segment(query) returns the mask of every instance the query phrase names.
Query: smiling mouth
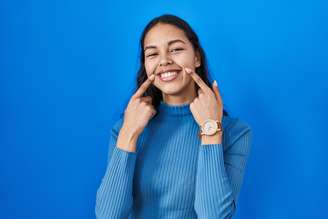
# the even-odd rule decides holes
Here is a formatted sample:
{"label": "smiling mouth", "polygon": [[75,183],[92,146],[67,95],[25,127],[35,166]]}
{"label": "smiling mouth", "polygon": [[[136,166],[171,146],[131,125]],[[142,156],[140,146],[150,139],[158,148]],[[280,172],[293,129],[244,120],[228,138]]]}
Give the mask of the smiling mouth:
{"label": "smiling mouth", "polygon": [[162,73],[161,73],[157,76],[159,77],[161,81],[165,82],[169,82],[175,80],[178,76],[180,72],[179,70],[171,70],[173,71],[169,71]]}

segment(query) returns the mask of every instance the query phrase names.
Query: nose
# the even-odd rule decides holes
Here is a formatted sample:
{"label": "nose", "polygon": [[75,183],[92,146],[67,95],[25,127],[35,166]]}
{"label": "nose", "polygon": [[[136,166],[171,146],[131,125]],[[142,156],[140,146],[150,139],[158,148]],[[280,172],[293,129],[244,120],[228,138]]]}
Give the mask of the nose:
{"label": "nose", "polygon": [[163,66],[166,65],[171,64],[174,62],[172,60],[165,57],[166,58],[162,58],[159,63],[159,66]]}

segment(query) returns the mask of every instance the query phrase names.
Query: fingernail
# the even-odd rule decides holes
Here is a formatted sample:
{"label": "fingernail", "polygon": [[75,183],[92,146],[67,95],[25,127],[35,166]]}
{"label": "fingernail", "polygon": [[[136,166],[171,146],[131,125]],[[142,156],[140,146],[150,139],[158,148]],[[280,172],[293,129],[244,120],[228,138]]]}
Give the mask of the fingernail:
{"label": "fingernail", "polygon": [[150,77],[149,75],[149,79],[153,80],[155,77],[155,75],[153,73]]}
{"label": "fingernail", "polygon": [[191,73],[191,69],[187,68],[185,68],[185,70],[189,75]]}
{"label": "fingernail", "polygon": [[213,85],[217,87],[218,86],[216,80],[214,80]]}

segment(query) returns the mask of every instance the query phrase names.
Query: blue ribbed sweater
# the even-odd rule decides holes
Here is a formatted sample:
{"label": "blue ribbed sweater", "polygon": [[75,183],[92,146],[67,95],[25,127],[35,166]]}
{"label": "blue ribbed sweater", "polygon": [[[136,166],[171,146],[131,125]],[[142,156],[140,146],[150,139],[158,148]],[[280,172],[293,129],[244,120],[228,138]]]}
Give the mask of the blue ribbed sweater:
{"label": "blue ribbed sweater", "polygon": [[138,139],[136,152],[129,152],[116,147],[116,141],[123,121],[122,117],[115,123],[112,129],[109,142],[108,163],[107,168],[97,192],[95,212],[98,219],[130,219],[134,218],[151,219],[161,218],[166,219],[191,219],[195,218],[208,219],[231,218],[234,214],[239,193],[242,183],[247,159],[250,151],[251,141],[251,130],[248,124],[238,119],[226,116],[222,117],[223,133],[222,144],[214,144],[202,145],[198,137],[199,127],[192,115],[188,104],[180,105],[171,105],[161,102],[157,110],[158,114],[150,121]]}

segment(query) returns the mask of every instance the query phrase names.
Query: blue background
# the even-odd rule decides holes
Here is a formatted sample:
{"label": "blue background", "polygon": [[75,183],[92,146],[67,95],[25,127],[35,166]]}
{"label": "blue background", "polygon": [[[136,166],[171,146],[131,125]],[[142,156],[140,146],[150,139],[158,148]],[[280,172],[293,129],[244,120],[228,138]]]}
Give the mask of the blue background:
{"label": "blue background", "polygon": [[206,1],[150,1],[126,2],[61,0],[57,1],[25,0],[5,1],[0,2],[0,69],[1,73],[0,96],[1,100],[0,143],[0,218],[20,219],[25,218],[94,218],[95,195],[106,167],[107,149],[110,129],[131,94],[138,65],[138,41],[143,28],[150,19],[164,13],[173,13],[188,21],[198,34],[209,59],[209,66],[213,77],[218,81],[227,110],[232,114],[248,122],[254,130],[253,145],[241,194],[236,218],[328,218],[327,205],[328,184],[327,167],[327,132],[328,32],[327,23],[328,9],[326,1],[261,0],[216,2]]}

